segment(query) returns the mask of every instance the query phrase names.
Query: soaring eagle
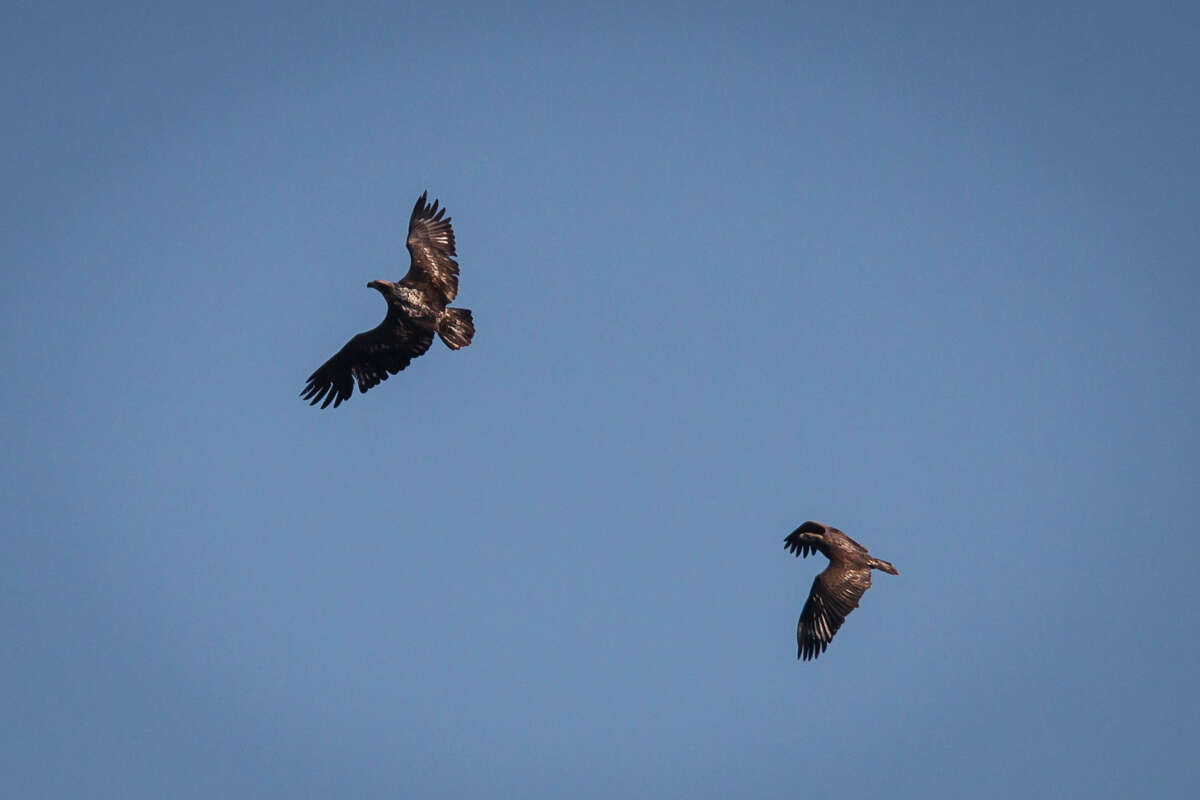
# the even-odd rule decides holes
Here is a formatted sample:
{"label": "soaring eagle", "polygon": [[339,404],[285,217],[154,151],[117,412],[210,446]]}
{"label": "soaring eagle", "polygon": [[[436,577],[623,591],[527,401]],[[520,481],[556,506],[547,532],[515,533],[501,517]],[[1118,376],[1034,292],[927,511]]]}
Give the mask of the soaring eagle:
{"label": "soaring eagle", "polygon": [[785,547],[798,556],[806,556],[813,552],[820,552],[830,560],[829,566],[815,578],[808,598],[802,610],[797,629],[798,657],[807,660],[815,658],[826,649],[848,614],[859,605],[859,601],[871,584],[871,569],[878,569],[893,575],[900,574],[891,563],[869,556],[867,549],[836,528],[808,520],[784,539]]}
{"label": "soaring eagle", "polygon": [[416,202],[410,219],[407,242],[412,265],[401,281],[373,280],[366,285],[380,292],[388,304],[387,316],[378,327],[355,336],[309,377],[301,396],[312,405],[337,406],[351,397],[355,381],[363,393],[408,366],[411,360],[427,352],[436,333],[450,349],[457,350],[470,344],[475,333],[471,310],[447,306],[457,295],[459,267],[456,261],[455,236],[444,208],[439,210],[437,199],[430,205],[425,191]]}

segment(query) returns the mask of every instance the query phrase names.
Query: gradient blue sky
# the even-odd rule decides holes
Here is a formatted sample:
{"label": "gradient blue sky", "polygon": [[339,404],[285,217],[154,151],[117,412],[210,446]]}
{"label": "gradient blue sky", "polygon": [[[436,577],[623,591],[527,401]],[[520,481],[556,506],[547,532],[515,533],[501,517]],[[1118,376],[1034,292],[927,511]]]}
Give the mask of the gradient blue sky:
{"label": "gradient blue sky", "polygon": [[[3,360],[0,773],[13,798],[406,797],[1189,797],[1199,785],[1198,530],[1200,13],[1150,4],[634,3],[571,11],[555,5],[29,4],[3,12]],[[462,268],[460,303],[476,312],[476,344],[455,354],[440,345],[381,387],[324,413],[297,399],[307,374],[385,311],[367,280],[404,274],[406,216],[427,187],[453,214]],[[820,560],[794,560],[782,537],[809,517],[838,525],[893,563],[818,662],[795,661],[794,625]]]}

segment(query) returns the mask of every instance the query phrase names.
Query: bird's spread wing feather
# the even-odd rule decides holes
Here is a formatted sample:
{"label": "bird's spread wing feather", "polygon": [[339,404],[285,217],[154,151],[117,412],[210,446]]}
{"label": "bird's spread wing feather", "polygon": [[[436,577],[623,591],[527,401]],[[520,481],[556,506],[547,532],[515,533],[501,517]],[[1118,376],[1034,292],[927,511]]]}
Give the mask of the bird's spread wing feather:
{"label": "bird's spread wing feather", "polygon": [[836,568],[832,565],[814,579],[810,594],[802,610],[797,629],[798,657],[808,661],[824,652],[849,613],[858,606],[861,598],[871,584],[870,568],[854,569]]}
{"label": "bird's spread wing feather", "polygon": [[425,353],[433,341],[433,332],[416,326],[390,313],[388,318],[374,329],[358,334],[310,376],[300,396],[314,405],[321,401],[321,408],[325,408],[332,403],[335,408],[351,396],[356,381],[362,393],[404,369],[415,358]]}
{"label": "bird's spread wing feather", "polygon": [[806,522],[791,533],[784,540],[785,548],[797,556],[806,557],[812,553],[819,552],[828,556],[828,549],[824,540],[825,526],[819,523]]}
{"label": "bird's spread wing feather", "polygon": [[413,283],[427,283],[443,296],[445,304],[450,302],[457,296],[459,267],[456,261],[455,237],[448,216],[443,219],[445,208],[439,209],[436,199],[431,206],[427,201],[427,193],[423,193],[417,201],[411,216],[407,244],[411,259],[411,267],[402,282]]}

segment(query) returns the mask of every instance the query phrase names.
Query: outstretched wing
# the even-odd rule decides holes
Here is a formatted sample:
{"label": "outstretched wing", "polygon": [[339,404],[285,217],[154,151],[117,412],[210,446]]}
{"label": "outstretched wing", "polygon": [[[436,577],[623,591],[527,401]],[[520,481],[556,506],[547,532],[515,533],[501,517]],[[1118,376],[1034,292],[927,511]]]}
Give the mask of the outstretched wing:
{"label": "outstretched wing", "polygon": [[854,569],[840,568],[832,565],[814,579],[810,594],[802,610],[797,629],[798,657],[804,660],[815,658],[826,649],[848,614],[857,607],[862,596],[871,585],[870,568]]}
{"label": "outstretched wing", "polygon": [[374,329],[358,334],[310,376],[300,396],[314,405],[320,402],[323,409],[332,403],[335,408],[352,395],[355,381],[363,393],[407,367],[411,360],[425,353],[433,341],[433,332],[416,326],[390,313],[388,318]]}
{"label": "outstretched wing", "polygon": [[450,302],[457,296],[459,267],[453,257],[456,255],[455,240],[450,217],[443,218],[446,209],[439,209],[437,199],[430,205],[427,201],[427,192],[423,192],[414,207],[410,220],[407,243],[411,259],[410,269],[401,281],[405,283],[423,283],[431,285],[442,296],[444,304]]}
{"label": "outstretched wing", "polygon": [[796,529],[784,539],[785,548],[797,556],[806,557],[812,553],[820,552],[828,557],[829,552],[824,539],[829,530],[829,526],[816,522],[808,521]]}

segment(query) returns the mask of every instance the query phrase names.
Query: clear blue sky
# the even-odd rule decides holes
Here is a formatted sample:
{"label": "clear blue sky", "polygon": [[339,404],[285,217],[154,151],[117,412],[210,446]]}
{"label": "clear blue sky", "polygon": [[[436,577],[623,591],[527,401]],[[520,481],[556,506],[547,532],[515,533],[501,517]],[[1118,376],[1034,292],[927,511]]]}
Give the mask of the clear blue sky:
{"label": "clear blue sky", "polygon": [[[1200,13],[1151,4],[783,3],[627,3],[589,11],[501,4],[30,4],[3,12],[3,103],[3,502],[0,506],[0,775],[14,798],[574,797],[1189,797],[1198,788],[1199,532]],[[424,188],[453,214],[462,268],[460,304],[475,310],[476,343],[454,354],[440,344],[384,385],[324,413],[297,398],[307,374],[385,311],[366,281],[404,274],[407,213]],[[821,559],[794,560],[781,539],[808,518],[834,523],[892,562],[818,662],[795,661],[794,624]]]}

